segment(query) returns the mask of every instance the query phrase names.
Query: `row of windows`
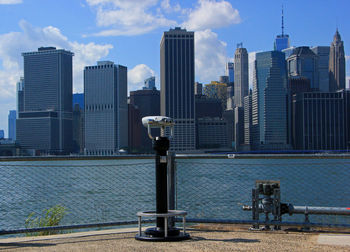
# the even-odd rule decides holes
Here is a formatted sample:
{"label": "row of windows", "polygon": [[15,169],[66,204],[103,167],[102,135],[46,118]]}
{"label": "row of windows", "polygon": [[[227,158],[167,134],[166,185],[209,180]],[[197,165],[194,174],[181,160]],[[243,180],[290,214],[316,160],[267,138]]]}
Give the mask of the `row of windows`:
{"label": "row of windows", "polygon": [[342,98],[342,93],[304,93],[304,98]]}
{"label": "row of windows", "polygon": [[85,106],[85,110],[88,111],[104,110],[107,109],[113,109],[113,105],[111,104],[99,104],[95,105],[89,105]]}
{"label": "row of windows", "polygon": [[86,69],[102,69],[109,68],[113,68],[114,65],[112,64],[108,65],[104,65],[92,66],[88,66],[84,68]]}
{"label": "row of windows", "polygon": [[165,35],[166,38],[193,38],[193,35]]}
{"label": "row of windows", "polygon": [[113,150],[95,150],[91,151],[86,151],[86,155],[111,155],[115,154]]}

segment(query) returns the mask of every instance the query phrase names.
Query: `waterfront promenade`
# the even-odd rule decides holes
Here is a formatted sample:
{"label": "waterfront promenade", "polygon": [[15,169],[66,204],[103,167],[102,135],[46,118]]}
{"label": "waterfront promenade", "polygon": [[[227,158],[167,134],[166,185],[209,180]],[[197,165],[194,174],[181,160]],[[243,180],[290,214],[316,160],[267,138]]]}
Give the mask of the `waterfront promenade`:
{"label": "waterfront promenade", "polygon": [[135,228],[107,230],[47,236],[27,237],[0,239],[0,251],[124,251],[141,251],[145,252],[166,251],[350,251],[350,232],[340,233],[312,232],[307,233],[291,231],[248,231],[248,226],[230,225],[203,225],[192,226],[189,231],[193,239],[180,242],[141,242],[134,239],[136,232]]}

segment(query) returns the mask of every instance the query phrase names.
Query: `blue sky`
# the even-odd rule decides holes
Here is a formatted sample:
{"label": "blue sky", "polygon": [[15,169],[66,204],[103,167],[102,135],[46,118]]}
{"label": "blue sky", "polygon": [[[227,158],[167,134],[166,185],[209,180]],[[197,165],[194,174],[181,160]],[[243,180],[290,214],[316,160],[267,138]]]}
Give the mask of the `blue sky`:
{"label": "blue sky", "polygon": [[23,60],[20,52],[34,51],[41,46],[54,46],[74,51],[74,92],[81,92],[83,88],[83,68],[87,65],[93,65],[99,60],[110,60],[128,67],[128,91],[141,88],[144,78],[155,75],[159,87],[159,44],[163,32],[178,25],[195,32],[196,81],[207,83],[225,73],[225,62],[232,60],[236,44],[242,42],[250,54],[251,62],[254,58],[255,52],[272,50],[275,36],[281,33],[281,7],[283,3],[285,18],[285,33],[290,35],[291,46],[305,46],[330,45],[337,26],[343,40],[347,57],[347,86],[350,78],[350,24],[349,20],[350,0],[295,0],[291,1],[273,0],[183,0],[179,1],[175,0],[0,0],[0,129],[4,129],[7,137],[7,117],[9,109],[15,109],[16,100],[15,87],[16,83],[23,74]]}

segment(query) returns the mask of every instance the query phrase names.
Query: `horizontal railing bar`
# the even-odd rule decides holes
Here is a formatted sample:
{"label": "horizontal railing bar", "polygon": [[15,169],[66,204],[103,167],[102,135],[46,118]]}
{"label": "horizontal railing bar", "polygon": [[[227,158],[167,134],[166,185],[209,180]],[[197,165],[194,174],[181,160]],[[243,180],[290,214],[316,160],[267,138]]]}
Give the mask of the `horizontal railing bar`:
{"label": "horizontal railing bar", "polygon": [[[219,219],[204,219],[190,218],[186,218],[186,222],[189,223],[205,223],[226,224],[249,224],[254,225],[252,224],[263,225],[267,225],[286,226],[290,226],[311,227],[322,227],[343,228],[350,228],[350,224],[338,224],[322,223],[302,222],[304,223],[298,222],[290,222],[268,221],[263,221],[245,220],[241,220]],[[177,222],[181,222],[183,220],[180,218],[175,218],[176,223]]]}
{"label": "horizontal railing bar", "polygon": [[[72,229],[80,229],[91,228],[100,227],[117,226],[130,225],[134,225],[138,224],[138,221],[125,221],[121,222],[114,222],[102,223],[82,224],[72,225],[56,226],[48,227],[32,228],[26,229],[6,230],[0,230],[0,235],[16,234],[25,233],[31,233],[45,231],[63,230]],[[149,220],[142,220],[142,223],[151,223],[155,222],[155,218],[154,220],[147,219]]]}

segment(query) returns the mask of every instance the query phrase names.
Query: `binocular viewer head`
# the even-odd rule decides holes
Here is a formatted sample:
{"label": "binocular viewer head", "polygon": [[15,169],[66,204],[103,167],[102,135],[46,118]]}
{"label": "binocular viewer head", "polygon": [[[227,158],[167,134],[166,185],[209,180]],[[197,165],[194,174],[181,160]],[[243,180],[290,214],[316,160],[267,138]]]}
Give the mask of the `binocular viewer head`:
{"label": "binocular viewer head", "polygon": [[142,123],[148,130],[148,134],[151,139],[153,139],[153,137],[151,134],[151,128],[160,128],[161,130],[161,136],[164,136],[165,132],[164,133],[165,127],[170,127],[171,129],[171,138],[173,135],[173,128],[174,124],[175,124],[173,119],[169,117],[161,116],[148,116],[142,118]]}

